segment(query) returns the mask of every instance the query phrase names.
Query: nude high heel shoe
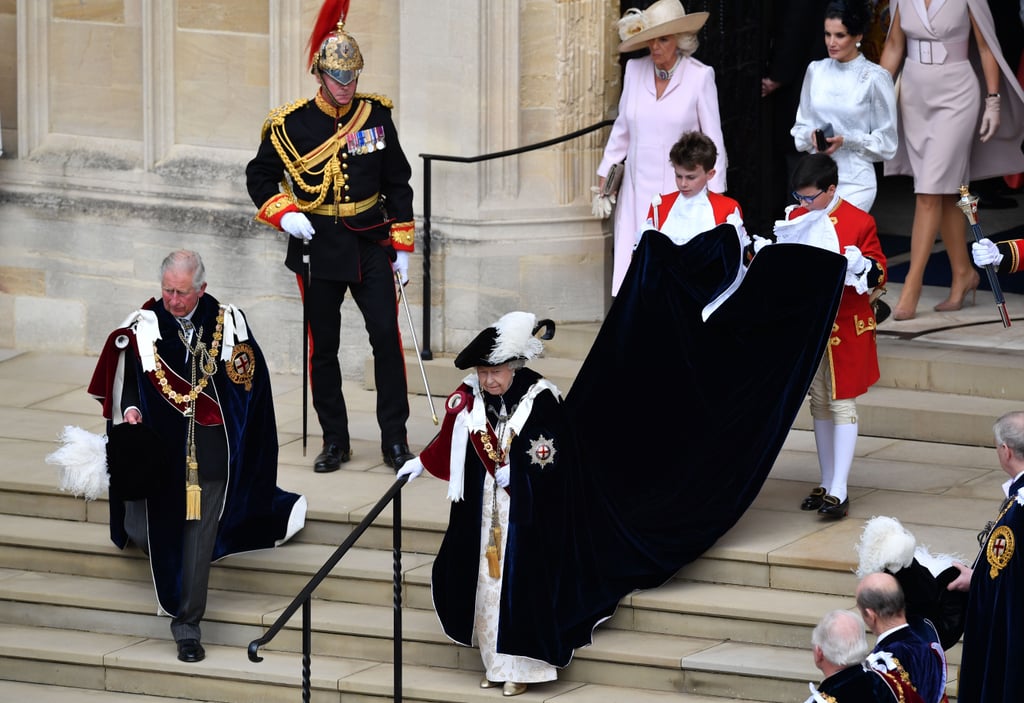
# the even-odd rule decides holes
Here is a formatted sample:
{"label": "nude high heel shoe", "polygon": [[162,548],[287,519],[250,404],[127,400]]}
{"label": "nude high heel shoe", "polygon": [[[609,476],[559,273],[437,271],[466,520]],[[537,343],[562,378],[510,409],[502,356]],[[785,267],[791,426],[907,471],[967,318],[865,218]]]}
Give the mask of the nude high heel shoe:
{"label": "nude high heel shoe", "polygon": [[904,301],[904,297],[901,293],[900,299],[894,307],[892,311],[892,317],[894,321],[902,321],[914,319],[916,315],[916,310],[920,295],[919,289],[917,293],[913,298],[911,305],[905,305]]}
{"label": "nude high heel shoe", "polygon": [[972,277],[969,283],[963,289],[958,299],[954,300],[953,295],[953,289],[947,299],[935,305],[934,310],[939,312],[954,311],[961,310],[965,302],[967,293],[971,293],[972,297],[970,305],[974,305],[976,297],[976,293],[980,283],[980,277],[977,271],[972,271]]}

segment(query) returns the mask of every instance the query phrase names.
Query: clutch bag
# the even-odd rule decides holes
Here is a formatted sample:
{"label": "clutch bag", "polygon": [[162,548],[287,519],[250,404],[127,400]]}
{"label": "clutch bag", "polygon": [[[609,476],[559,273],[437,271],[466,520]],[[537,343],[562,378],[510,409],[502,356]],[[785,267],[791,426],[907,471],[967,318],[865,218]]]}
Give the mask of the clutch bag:
{"label": "clutch bag", "polygon": [[606,177],[603,189],[600,194],[603,197],[607,197],[614,193],[617,193],[621,183],[625,166],[624,162],[619,162],[611,166]]}

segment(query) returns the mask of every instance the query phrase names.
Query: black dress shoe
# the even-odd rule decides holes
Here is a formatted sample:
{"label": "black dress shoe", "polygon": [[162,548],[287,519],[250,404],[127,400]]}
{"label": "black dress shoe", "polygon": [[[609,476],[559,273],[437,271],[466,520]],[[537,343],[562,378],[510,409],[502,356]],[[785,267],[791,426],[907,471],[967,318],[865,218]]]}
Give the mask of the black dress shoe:
{"label": "black dress shoe", "polygon": [[847,516],[849,505],[849,497],[840,502],[838,498],[830,495],[826,495],[823,500],[823,505],[819,508],[818,513],[820,516],[827,517],[831,519],[839,519]]}
{"label": "black dress shoe", "polygon": [[191,663],[202,661],[205,657],[205,651],[198,639],[186,639],[177,641],[178,659],[184,662]]}
{"label": "black dress shoe", "polygon": [[803,510],[807,511],[814,510],[818,510],[822,505],[827,492],[824,487],[819,486],[813,489],[807,497],[805,497],[800,507]]}
{"label": "black dress shoe", "polygon": [[410,451],[406,443],[397,443],[382,449],[384,463],[397,471],[409,460],[415,457]]}
{"label": "black dress shoe", "polygon": [[316,457],[314,465],[314,471],[318,473],[323,473],[332,472],[340,468],[341,464],[347,462],[351,459],[351,450],[348,448],[343,448],[339,445],[335,443],[324,444],[322,452]]}

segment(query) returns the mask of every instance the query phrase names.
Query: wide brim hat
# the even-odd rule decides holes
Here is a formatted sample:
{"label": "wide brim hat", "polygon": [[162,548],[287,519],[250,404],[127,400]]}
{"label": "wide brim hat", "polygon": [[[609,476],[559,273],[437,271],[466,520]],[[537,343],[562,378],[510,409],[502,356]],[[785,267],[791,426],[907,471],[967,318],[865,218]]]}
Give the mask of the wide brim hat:
{"label": "wide brim hat", "polygon": [[456,357],[454,364],[459,370],[482,366],[487,367],[497,366],[513,360],[530,360],[540,355],[543,351],[542,340],[533,336],[542,328],[546,328],[542,339],[551,339],[554,335],[555,323],[547,319],[537,322],[535,314],[519,311],[515,311],[506,314],[493,324],[480,332]]}
{"label": "wide brim hat", "polygon": [[617,51],[624,53],[642,48],[649,40],[664,36],[698,32],[709,18],[709,12],[696,12],[687,14],[679,0],[657,0],[645,10],[631,9],[617,22],[621,41]]}

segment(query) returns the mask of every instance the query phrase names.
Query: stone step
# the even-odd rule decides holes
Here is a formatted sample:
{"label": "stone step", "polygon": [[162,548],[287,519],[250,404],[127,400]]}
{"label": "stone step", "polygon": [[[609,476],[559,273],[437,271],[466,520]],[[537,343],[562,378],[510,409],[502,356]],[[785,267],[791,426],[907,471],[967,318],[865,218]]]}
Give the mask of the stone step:
{"label": "stone step", "polygon": [[[262,662],[254,663],[238,648],[212,644],[206,645],[207,658],[200,663],[186,664],[176,661],[172,644],[166,640],[60,629],[2,624],[0,628],[0,678],[8,682],[74,687],[81,689],[155,697],[168,696],[200,701],[292,703],[297,697],[301,680],[301,657],[295,653],[261,650]],[[792,663],[792,668],[775,674],[779,683],[769,698],[754,685],[738,685],[723,674],[713,681],[703,679],[716,666],[715,657],[701,654],[725,643],[718,641],[695,641],[666,648],[666,637],[623,641],[618,645],[635,664],[617,664],[634,668],[640,683],[662,685],[658,688],[580,681],[573,672],[586,668],[573,661],[558,681],[534,686],[520,700],[556,700],[574,703],[630,700],[654,703],[669,699],[701,703],[719,703],[723,697],[741,701],[789,701],[816,675],[807,652],[777,648],[779,655]],[[339,700],[390,700],[393,696],[393,666],[364,659],[314,655],[310,665],[313,701]],[[477,688],[481,671],[407,664],[402,668],[403,698],[420,701],[494,701],[494,692]],[[591,667],[596,679],[617,679],[615,666],[596,658]],[[757,656],[772,656],[773,648],[763,648]],[[652,669],[665,673],[652,678]],[[691,657],[698,666],[688,669]]]}
{"label": "stone step", "polygon": [[[182,698],[176,697],[152,696],[116,691],[98,690],[67,686],[30,683],[15,681],[0,681],[0,700],[9,701],[32,701],[32,703],[181,703]],[[210,701],[194,699],[192,703],[214,703]]]}

